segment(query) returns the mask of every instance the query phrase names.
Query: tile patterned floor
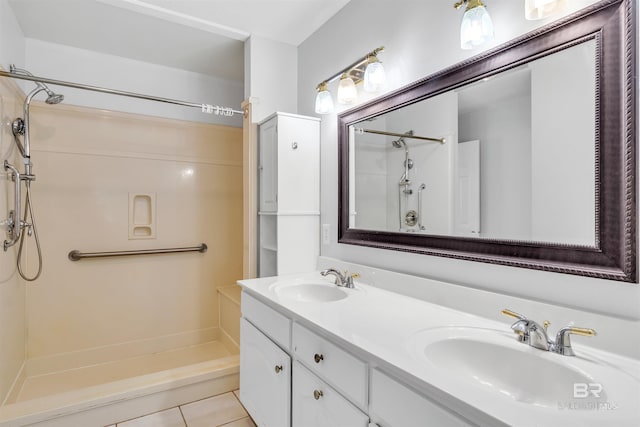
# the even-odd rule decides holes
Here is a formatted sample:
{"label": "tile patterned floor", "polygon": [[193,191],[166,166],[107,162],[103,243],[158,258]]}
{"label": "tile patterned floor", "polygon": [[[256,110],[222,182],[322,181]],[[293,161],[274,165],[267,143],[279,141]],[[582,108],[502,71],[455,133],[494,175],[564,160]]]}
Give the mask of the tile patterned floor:
{"label": "tile patterned floor", "polygon": [[234,391],[191,403],[138,418],[118,423],[109,427],[235,427],[256,427],[238,399],[238,392]]}

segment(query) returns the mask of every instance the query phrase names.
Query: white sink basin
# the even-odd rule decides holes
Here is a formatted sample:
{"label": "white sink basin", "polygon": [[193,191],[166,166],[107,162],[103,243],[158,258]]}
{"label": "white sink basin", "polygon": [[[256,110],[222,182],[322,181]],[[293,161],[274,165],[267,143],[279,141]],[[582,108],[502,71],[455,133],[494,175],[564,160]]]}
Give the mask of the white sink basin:
{"label": "white sink basin", "polygon": [[348,296],[346,291],[330,283],[286,283],[282,284],[276,284],[273,288],[276,294],[280,298],[294,300],[300,302],[332,302],[342,300]]}
{"label": "white sink basin", "polygon": [[[540,406],[558,408],[559,403],[575,401],[574,384],[602,384],[588,372],[588,362],[575,357],[564,356],[532,348],[525,344],[517,342],[515,335],[496,330],[473,328],[448,327],[420,331],[410,338],[409,349],[412,354],[447,374],[452,380],[521,402]],[[589,394],[590,402],[607,402],[607,395],[605,389],[598,386],[593,386],[597,395]]]}

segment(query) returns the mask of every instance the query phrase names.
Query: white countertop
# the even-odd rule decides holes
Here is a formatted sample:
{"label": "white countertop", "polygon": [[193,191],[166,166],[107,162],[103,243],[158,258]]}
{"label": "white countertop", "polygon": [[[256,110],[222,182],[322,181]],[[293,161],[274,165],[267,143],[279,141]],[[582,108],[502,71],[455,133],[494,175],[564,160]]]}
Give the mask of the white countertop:
{"label": "white countertop", "polygon": [[[458,410],[461,402],[509,425],[528,426],[640,426],[640,363],[632,359],[574,343],[576,356],[570,357],[535,349],[517,342],[509,327],[510,319],[502,323],[402,295],[357,282],[355,289],[342,289],[350,295],[346,298],[331,302],[303,302],[278,296],[275,288],[300,283],[332,283],[333,278],[323,277],[317,272],[306,274],[244,280],[237,282],[247,291],[276,307],[281,307],[294,316],[312,323],[327,333],[348,343],[391,366],[455,398],[450,408]],[[412,339],[427,330],[448,327],[455,332],[457,327],[486,329],[498,331],[495,336],[513,340],[518,349],[555,363],[567,364],[576,370],[592,376],[594,382],[601,382],[606,395],[606,401],[594,407],[585,401],[572,399],[544,404],[524,403],[492,386],[462,379],[420,357]],[[547,372],[549,384],[554,384],[554,378]],[[525,364],[518,369],[531,369]],[[573,388],[568,391],[568,396],[572,396]],[[545,372],[539,372],[539,376],[545,376]]]}

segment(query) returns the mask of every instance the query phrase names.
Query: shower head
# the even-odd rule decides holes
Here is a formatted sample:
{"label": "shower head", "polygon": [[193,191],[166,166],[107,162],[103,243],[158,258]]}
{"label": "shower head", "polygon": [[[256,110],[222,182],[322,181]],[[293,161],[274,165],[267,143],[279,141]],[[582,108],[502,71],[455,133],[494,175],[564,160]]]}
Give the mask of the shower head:
{"label": "shower head", "polygon": [[[392,145],[396,148],[407,148],[406,143],[403,136],[398,139],[392,141]],[[413,130],[410,130],[405,133],[405,135],[413,136],[412,135],[414,134]]]}
{"label": "shower head", "polygon": [[392,141],[392,145],[396,148],[402,148],[403,146],[406,147],[406,144],[403,137],[400,138]]}
{"label": "shower head", "polygon": [[[48,96],[45,102],[48,104],[58,104],[64,100],[64,95],[54,93],[47,85],[43,83],[38,81],[33,81],[37,86],[45,90]],[[13,73],[25,75],[33,77],[33,74],[26,70],[15,67],[12,63],[10,66],[10,72]]]}
{"label": "shower head", "polygon": [[64,95],[55,93],[50,91],[45,88],[47,91],[48,96],[46,100],[44,101],[48,104],[57,104],[63,101],[64,99]]}

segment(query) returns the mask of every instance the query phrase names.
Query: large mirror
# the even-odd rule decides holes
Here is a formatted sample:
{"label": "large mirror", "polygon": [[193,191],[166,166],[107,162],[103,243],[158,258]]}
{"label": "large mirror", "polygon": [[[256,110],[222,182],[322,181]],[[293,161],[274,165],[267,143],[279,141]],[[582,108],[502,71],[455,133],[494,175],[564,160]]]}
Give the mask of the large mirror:
{"label": "large mirror", "polygon": [[339,116],[340,174],[339,242],[415,252],[636,282],[635,221],[635,90],[632,75],[635,53],[632,2],[619,0],[601,2],[563,20]]}

